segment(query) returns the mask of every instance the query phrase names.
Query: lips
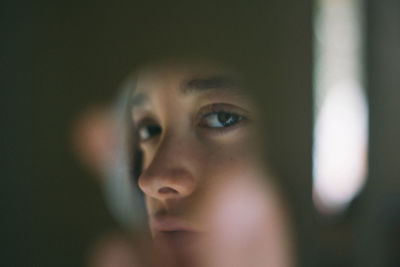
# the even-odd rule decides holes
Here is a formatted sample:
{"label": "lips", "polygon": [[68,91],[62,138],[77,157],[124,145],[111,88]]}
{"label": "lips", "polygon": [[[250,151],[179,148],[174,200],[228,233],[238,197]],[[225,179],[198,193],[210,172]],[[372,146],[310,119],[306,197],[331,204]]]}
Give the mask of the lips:
{"label": "lips", "polygon": [[195,231],[189,224],[182,220],[172,216],[164,215],[162,216],[154,216],[150,217],[150,226],[153,231],[158,232],[171,232],[180,231],[195,232]]}
{"label": "lips", "polygon": [[157,246],[162,249],[173,250],[179,251],[183,252],[182,249],[186,250],[193,246],[198,241],[200,236],[200,232],[196,230],[186,222],[176,217],[165,215],[161,216],[154,216],[150,217],[150,227],[152,231],[154,236],[154,240]]}

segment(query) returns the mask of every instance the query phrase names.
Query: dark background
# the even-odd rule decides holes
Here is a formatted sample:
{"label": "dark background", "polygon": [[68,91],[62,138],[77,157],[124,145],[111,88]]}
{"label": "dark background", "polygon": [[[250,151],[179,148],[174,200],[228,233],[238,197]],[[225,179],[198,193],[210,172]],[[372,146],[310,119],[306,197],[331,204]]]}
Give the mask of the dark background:
{"label": "dark background", "polygon": [[267,120],[269,147],[272,162],[291,203],[297,232],[297,245],[301,266],[399,266],[398,250],[399,222],[399,177],[400,97],[400,3],[395,0],[367,1],[366,17],[368,27],[366,45],[368,88],[370,103],[370,178],[365,190],[344,219],[326,219],[315,213],[311,200],[312,92],[312,5],[310,0],[279,0],[246,2],[242,1],[125,1],[4,1],[0,2],[0,36],[1,164],[1,266],[83,266],[87,249],[101,233],[118,225],[110,216],[99,185],[79,164],[72,153],[70,136],[72,123],[83,109],[93,104],[113,102],[122,80],[132,69],[151,59],[175,55],[210,57],[230,62],[256,80],[252,85],[263,105]]}
{"label": "dark background", "polygon": [[[297,182],[305,193],[295,196],[303,208],[311,205],[310,199],[304,198],[310,190],[309,174],[310,170],[311,110],[310,62],[311,58],[311,10],[309,1],[261,1],[249,5],[241,1],[148,1],[107,2],[101,1],[6,1],[1,3],[1,65],[2,83],[1,87],[2,143],[5,149],[2,155],[2,185],[1,235],[2,266],[83,266],[88,246],[103,232],[117,225],[111,217],[102,198],[100,187],[80,165],[72,153],[70,136],[72,123],[82,110],[93,104],[113,102],[122,79],[133,69],[145,61],[177,55],[213,58],[230,62],[244,72],[266,79],[253,81],[253,87],[262,85],[261,96],[270,91],[276,98],[263,97],[267,107],[273,107],[270,114],[283,114],[270,119],[278,125],[268,134],[287,138],[276,154],[277,161],[286,164],[278,159],[288,157],[297,167],[283,168],[289,178],[298,168],[304,177]],[[301,127],[299,132],[300,143],[290,136],[293,127]],[[290,159],[300,156],[305,160],[299,162]],[[271,87],[263,92],[266,83]],[[293,114],[299,118],[292,121]],[[286,100],[285,106],[278,104]],[[301,149],[292,149],[293,145]]]}

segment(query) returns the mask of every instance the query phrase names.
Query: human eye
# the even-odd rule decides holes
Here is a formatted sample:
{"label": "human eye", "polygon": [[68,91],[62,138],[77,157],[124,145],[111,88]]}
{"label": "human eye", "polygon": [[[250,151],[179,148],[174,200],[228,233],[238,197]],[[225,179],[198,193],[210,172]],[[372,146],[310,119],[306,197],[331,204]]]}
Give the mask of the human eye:
{"label": "human eye", "polygon": [[239,109],[241,108],[234,107],[230,105],[226,104],[215,104],[207,107],[205,112],[201,117],[199,125],[204,128],[212,129],[217,130],[224,130],[231,127],[238,125],[243,122],[248,118],[241,114],[245,112]]}
{"label": "human eye", "polygon": [[218,111],[220,112],[214,112],[207,115],[203,118],[202,125],[211,128],[223,128],[230,127],[242,120],[242,116],[239,115],[234,113],[231,113],[223,111]]}
{"label": "human eye", "polygon": [[137,131],[139,139],[140,142],[144,142],[149,140],[155,137],[160,134],[162,130],[160,126],[156,124],[150,123],[140,123],[137,127]]}

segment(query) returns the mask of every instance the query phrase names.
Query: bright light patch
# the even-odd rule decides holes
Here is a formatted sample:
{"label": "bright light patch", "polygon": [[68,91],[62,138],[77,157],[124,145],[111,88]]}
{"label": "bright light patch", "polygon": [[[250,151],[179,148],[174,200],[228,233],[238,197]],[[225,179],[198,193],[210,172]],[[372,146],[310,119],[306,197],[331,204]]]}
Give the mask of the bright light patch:
{"label": "bright light patch", "polygon": [[359,191],[364,183],[364,179],[366,175],[367,131],[367,110],[366,103],[360,95],[360,89],[354,85],[348,84],[343,84],[331,89],[321,109],[315,125],[314,172],[314,197],[319,209],[324,209],[324,211],[339,211],[344,208]]}
{"label": "bright light patch", "polygon": [[317,208],[324,213],[336,213],[345,209],[350,201],[359,193],[364,184],[367,171],[368,115],[368,109],[362,85],[362,26],[360,13],[361,7],[361,0],[339,0],[335,1],[329,0],[320,0],[317,5],[315,25],[316,30],[315,43],[316,50],[314,71],[315,79],[315,116],[313,166],[314,181],[313,186],[314,201]]}

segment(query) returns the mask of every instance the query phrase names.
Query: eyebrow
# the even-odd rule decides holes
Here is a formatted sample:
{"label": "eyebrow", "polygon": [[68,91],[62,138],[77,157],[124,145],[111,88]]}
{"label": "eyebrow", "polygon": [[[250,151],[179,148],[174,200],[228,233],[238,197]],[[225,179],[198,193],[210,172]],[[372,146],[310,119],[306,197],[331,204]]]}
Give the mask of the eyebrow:
{"label": "eyebrow", "polygon": [[[212,90],[226,90],[239,91],[239,82],[235,79],[230,76],[226,75],[216,75],[218,76],[213,76],[202,78],[192,78],[186,81],[183,81],[179,87],[179,91],[184,95],[192,93],[205,91]],[[137,93],[132,97],[131,102],[131,107],[141,106],[147,103],[149,99],[148,95],[144,93]]]}
{"label": "eyebrow", "polygon": [[238,82],[234,80],[231,76],[223,75],[217,75],[219,76],[214,76],[202,78],[194,78],[183,82],[180,87],[180,91],[184,94],[195,92],[199,92],[208,90],[225,89],[238,89]]}

